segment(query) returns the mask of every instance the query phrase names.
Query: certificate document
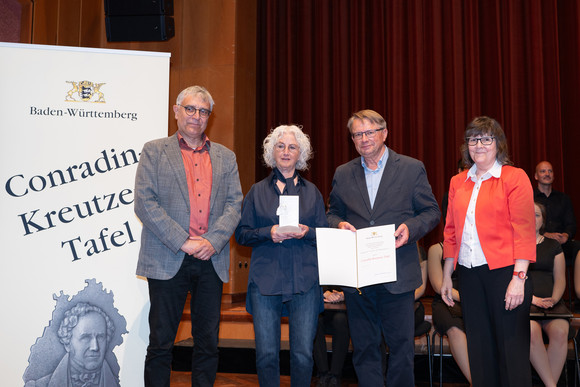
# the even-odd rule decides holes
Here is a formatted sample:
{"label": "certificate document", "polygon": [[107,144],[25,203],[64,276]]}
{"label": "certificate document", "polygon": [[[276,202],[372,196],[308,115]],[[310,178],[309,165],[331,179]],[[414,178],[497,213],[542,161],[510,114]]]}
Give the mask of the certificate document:
{"label": "certificate document", "polygon": [[358,288],[375,284],[396,281],[396,254],[394,233],[396,228],[392,225],[387,225],[360,229],[355,232],[333,228],[316,228],[319,275],[319,281],[321,285],[340,285]]}

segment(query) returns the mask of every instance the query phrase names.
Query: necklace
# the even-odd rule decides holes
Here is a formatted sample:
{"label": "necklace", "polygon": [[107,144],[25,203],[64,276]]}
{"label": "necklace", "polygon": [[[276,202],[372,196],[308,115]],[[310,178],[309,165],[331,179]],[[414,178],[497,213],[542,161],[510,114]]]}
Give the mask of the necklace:
{"label": "necklace", "polygon": [[543,242],[544,238],[544,236],[542,235],[538,235],[536,238],[536,244],[539,244]]}

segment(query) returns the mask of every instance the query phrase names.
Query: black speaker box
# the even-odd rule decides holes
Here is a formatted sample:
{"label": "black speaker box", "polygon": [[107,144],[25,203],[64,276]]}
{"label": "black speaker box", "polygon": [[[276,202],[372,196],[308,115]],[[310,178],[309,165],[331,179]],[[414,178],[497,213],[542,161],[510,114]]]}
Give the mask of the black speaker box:
{"label": "black speaker box", "polygon": [[143,15],[166,15],[173,16],[173,0],[105,0],[104,4],[105,8],[105,15],[110,16],[120,16]]}
{"label": "black speaker box", "polygon": [[173,0],[104,0],[107,41],[112,42],[135,41],[164,41],[169,39],[175,35],[175,28],[173,16]]}
{"label": "black speaker box", "polygon": [[164,41],[169,39],[175,35],[174,18],[163,15],[143,15],[141,16],[106,16],[106,29],[107,41],[112,42],[141,41]]}

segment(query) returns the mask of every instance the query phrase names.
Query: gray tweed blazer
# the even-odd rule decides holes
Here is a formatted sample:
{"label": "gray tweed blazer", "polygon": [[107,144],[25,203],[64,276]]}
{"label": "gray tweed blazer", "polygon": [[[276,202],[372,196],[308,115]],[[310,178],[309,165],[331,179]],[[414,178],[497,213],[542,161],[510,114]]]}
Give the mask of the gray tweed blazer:
{"label": "gray tweed blazer", "polygon": [[[154,140],[145,144],[141,154],[136,176],[135,189],[135,212],[143,224],[137,274],[144,277],[163,280],[172,278],[180,268],[185,255],[180,249],[189,236],[190,205],[185,170],[177,137],[175,133],[172,137]],[[229,282],[229,241],[240,219],[242,195],[235,153],[218,143],[211,142],[210,155],[212,166],[212,184],[208,233],[201,236],[210,242],[217,252],[210,258],[217,274],[223,282]]]}

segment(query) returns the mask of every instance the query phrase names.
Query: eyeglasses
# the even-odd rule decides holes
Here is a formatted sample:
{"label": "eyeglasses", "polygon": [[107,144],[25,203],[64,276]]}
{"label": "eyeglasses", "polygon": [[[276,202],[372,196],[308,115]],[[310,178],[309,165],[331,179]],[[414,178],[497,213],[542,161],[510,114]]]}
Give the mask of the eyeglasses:
{"label": "eyeglasses", "polygon": [[283,152],[287,147],[289,152],[294,153],[298,152],[300,149],[298,145],[292,144],[291,144],[287,146],[283,143],[278,143],[274,146],[276,150],[282,152]]}
{"label": "eyeglasses", "polygon": [[487,146],[492,144],[495,138],[496,137],[490,136],[487,136],[478,138],[472,137],[466,138],[466,143],[470,146],[476,146],[478,142],[479,141],[482,145]]}
{"label": "eyeglasses", "polygon": [[206,118],[211,114],[211,110],[208,110],[204,108],[197,108],[193,106],[188,105],[186,106],[178,104],[178,106],[179,106],[183,107],[185,111],[188,116],[192,116],[196,114],[196,112],[199,112],[200,117],[205,118]]}
{"label": "eyeglasses", "polygon": [[353,139],[358,140],[362,139],[363,135],[366,135],[367,138],[370,139],[374,138],[377,132],[384,130],[386,128],[381,128],[377,129],[360,132],[352,133],[351,136]]}

